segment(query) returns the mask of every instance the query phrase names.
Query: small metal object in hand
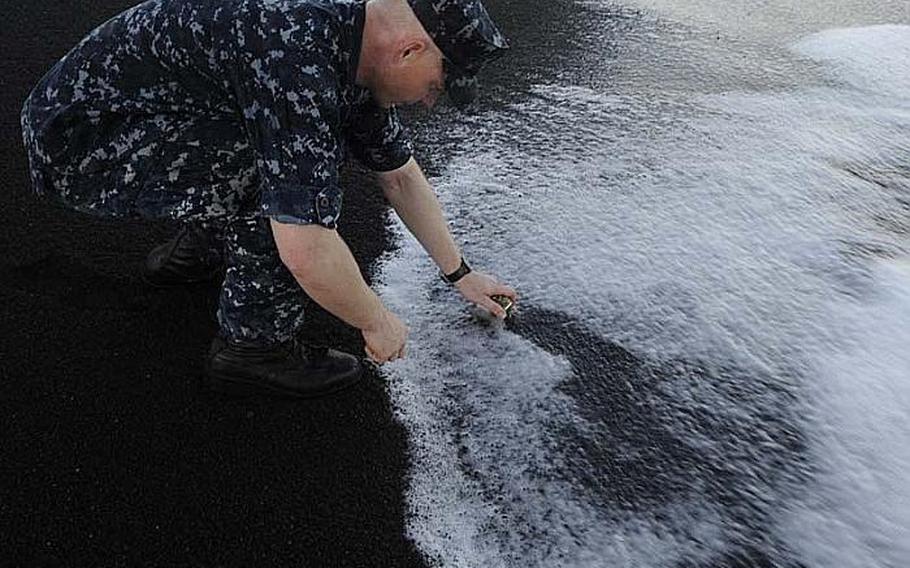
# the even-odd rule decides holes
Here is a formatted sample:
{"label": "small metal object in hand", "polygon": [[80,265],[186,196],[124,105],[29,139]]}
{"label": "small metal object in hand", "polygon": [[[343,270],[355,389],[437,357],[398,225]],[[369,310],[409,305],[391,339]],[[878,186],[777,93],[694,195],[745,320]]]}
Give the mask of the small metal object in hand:
{"label": "small metal object in hand", "polygon": [[514,303],[512,299],[507,296],[501,295],[495,295],[490,298],[500,305],[504,309],[506,313],[506,317],[510,317]]}
{"label": "small metal object in hand", "polygon": [[[500,327],[505,321],[496,316],[486,308],[478,305],[471,305],[470,310],[471,314],[481,323],[486,326]],[[506,320],[512,314],[513,302],[508,296],[497,295],[490,298],[504,308],[506,312]]]}

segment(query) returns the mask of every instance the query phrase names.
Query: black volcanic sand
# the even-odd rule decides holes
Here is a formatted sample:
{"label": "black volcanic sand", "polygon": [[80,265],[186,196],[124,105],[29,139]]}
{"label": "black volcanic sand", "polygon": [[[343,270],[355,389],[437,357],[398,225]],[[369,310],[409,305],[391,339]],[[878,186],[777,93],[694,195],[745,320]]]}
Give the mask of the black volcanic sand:
{"label": "black volcanic sand", "polygon": [[[38,0],[5,6],[0,43],[5,51],[0,72],[0,130],[4,157],[0,162],[0,296],[3,331],[0,346],[0,566],[425,566],[426,562],[404,534],[408,458],[406,432],[393,417],[385,382],[371,370],[358,388],[322,400],[293,402],[262,398],[236,400],[210,394],[200,384],[203,358],[215,329],[217,286],[157,290],[140,283],[136,270],[149,248],[173,234],[174,226],[147,222],[125,223],[79,215],[35,199],[29,187],[19,127],[19,107],[32,86],[51,65],[92,28],[134,3],[126,0]],[[678,460],[678,468],[695,467],[698,456],[677,447],[679,441],[659,428],[659,417],[625,412],[598,414],[597,401],[611,400],[615,409],[632,408],[647,389],[628,391],[627,384],[655,385],[673,372],[642,361],[624,349],[590,334],[565,315],[522,306],[522,317],[509,326],[543,348],[569,358],[579,379],[564,386],[606,431],[630,433],[613,441],[640,446],[656,440],[652,451],[636,463],[585,444],[566,450],[606,468],[619,483],[607,487],[595,476],[579,478],[605,507],[626,510],[658,504],[688,490],[654,482],[654,463]],[[576,83],[610,83],[615,65],[645,41],[634,36],[641,19],[625,9],[605,16],[565,0],[489,1],[485,3],[513,43],[512,54],[489,70],[484,107],[495,108],[528,97],[528,86],[570,73]],[[349,170],[341,231],[370,281],[374,260],[394,247],[385,228],[387,205],[365,175]],[[446,126],[460,119],[450,108],[407,113],[419,159],[429,173],[440,171],[453,151],[469,141],[457,139]],[[362,354],[359,334],[313,305],[305,335]],[[738,552],[713,564],[732,567],[772,565],[763,554],[739,542]],[[719,487],[747,483],[725,472],[721,464],[707,464]],[[584,44],[595,16],[604,38],[595,54]],[[800,453],[801,439],[779,426],[794,455]],[[609,76],[586,75],[586,65],[593,57]],[[703,373],[685,361],[677,367],[695,377]],[[712,497],[722,503],[733,496],[720,488]],[[722,439],[741,435],[741,428],[717,434]],[[760,518],[752,534],[763,533],[765,520]]]}

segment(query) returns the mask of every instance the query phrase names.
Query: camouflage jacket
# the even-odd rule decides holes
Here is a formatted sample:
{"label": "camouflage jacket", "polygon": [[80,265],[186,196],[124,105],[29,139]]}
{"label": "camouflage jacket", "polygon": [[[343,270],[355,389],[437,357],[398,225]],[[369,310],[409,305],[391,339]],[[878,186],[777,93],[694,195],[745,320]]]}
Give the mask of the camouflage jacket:
{"label": "camouflage jacket", "polygon": [[[411,147],[394,108],[380,109],[367,90],[355,84],[365,18],[364,0],[148,0],[114,17],[87,36],[39,84],[45,87],[31,96],[31,124],[50,148],[56,139],[65,139],[69,147],[47,155],[85,156],[103,132],[85,132],[77,138],[57,137],[55,129],[78,122],[102,124],[101,115],[144,116],[186,115],[236,121],[238,136],[244,136],[254,149],[262,214],[287,222],[317,223],[334,228],[340,208],[339,170],[348,149],[370,170],[394,170],[411,157]],[[153,123],[146,122],[135,137],[136,146],[146,146],[155,136]]]}

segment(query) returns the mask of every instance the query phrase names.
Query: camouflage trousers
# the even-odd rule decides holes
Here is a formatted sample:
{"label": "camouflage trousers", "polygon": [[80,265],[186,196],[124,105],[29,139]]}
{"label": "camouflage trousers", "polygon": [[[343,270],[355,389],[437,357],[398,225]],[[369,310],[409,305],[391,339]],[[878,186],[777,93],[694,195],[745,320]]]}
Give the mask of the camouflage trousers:
{"label": "camouflage trousers", "polygon": [[45,119],[26,102],[22,115],[23,135],[29,158],[30,173],[35,191],[77,210],[104,216],[127,218],[166,218],[199,225],[223,236],[226,271],[219,299],[218,319],[222,335],[231,340],[253,343],[283,342],[293,337],[303,323],[306,295],[280,260],[267,217],[260,215],[257,171],[254,156],[240,122],[208,117],[190,117],[167,114],[99,116],[73,124],[55,125],[53,138],[39,133],[50,130],[36,128]]}

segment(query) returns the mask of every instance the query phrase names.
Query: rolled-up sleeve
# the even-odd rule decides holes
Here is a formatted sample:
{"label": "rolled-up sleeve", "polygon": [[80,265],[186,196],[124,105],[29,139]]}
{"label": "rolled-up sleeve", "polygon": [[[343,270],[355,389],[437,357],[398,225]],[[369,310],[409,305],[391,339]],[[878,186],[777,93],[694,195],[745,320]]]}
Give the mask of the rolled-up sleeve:
{"label": "rolled-up sleeve", "polygon": [[402,166],[411,158],[413,150],[407,133],[400,121],[396,108],[381,108],[371,99],[358,109],[346,138],[347,143],[353,155],[366,167],[374,171],[390,171]]}
{"label": "rolled-up sleeve", "polygon": [[239,52],[238,94],[248,135],[255,153],[261,188],[260,204],[263,215],[284,223],[317,224],[334,229],[341,212],[342,196],[338,179],[339,161],[343,158],[337,134],[339,89],[337,73],[332,62],[330,47],[317,31],[311,30],[306,21],[295,21],[290,13],[266,11],[258,25],[269,33],[253,29],[247,34]]}

